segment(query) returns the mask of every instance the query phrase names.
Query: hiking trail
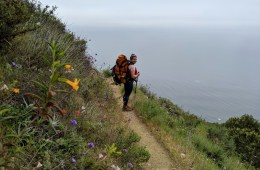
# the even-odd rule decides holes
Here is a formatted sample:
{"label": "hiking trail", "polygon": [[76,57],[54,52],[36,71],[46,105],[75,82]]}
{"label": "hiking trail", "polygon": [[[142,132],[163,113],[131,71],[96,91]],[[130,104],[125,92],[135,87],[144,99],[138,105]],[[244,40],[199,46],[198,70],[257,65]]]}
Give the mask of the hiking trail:
{"label": "hiking trail", "polygon": [[[144,169],[147,170],[170,170],[174,169],[172,163],[173,165],[173,161],[171,160],[169,155],[165,148],[164,149],[161,145],[151,133],[144,123],[143,124],[136,114],[135,111],[130,111],[126,112],[120,111],[123,116],[125,122],[128,122],[128,126],[142,138],[139,142],[140,146],[145,146],[151,155],[151,156],[148,162],[144,164]],[[121,109],[123,107],[122,96],[121,92],[120,91],[120,86],[117,86],[112,83],[112,81],[109,81],[109,83],[112,89],[113,89],[113,93],[119,104]],[[134,93],[134,89],[133,92],[131,93]]]}

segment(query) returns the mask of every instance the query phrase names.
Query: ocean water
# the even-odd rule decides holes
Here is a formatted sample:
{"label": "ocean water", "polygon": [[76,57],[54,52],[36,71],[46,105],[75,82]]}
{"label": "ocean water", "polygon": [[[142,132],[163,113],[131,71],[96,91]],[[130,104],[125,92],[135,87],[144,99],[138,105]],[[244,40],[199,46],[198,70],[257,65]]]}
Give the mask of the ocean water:
{"label": "ocean water", "polygon": [[240,116],[247,113],[252,115],[260,121],[260,29],[256,27],[215,27],[211,26],[205,27],[183,27],[161,28],[151,28],[145,27],[137,28],[133,27],[111,28],[112,27],[100,28],[79,26],[75,26],[71,29],[78,35],[88,40],[88,53],[96,57],[97,61],[96,66],[99,68],[107,68],[114,65],[116,57],[120,54],[124,54],[128,56],[134,52],[138,57],[138,61],[137,66],[141,74],[140,79],[140,83],[148,85],[153,92],[160,96],[168,98],[186,110],[210,122],[223,122],[231,117]]}

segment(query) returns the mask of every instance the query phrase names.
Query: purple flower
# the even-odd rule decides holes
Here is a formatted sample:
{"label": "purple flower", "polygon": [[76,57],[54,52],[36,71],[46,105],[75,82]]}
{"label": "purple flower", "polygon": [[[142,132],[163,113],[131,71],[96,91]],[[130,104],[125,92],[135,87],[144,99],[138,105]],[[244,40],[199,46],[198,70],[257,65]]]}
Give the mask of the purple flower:
{"label": "purple flower", "polygon": [[51,69],[47,70],[50,72],[48,73],[52,73],[52,70]]}
{"label": "purple flower", "polygon": [[133,168],[134,167],[132,163],[131,162],[127,163],[127,164],[129,168]]}
{"label": "purple flower", "polygon": [[17,66],[15,62],[12,62],[12,66],[14,67],[18,67]]}
{"label": "purple flower", "polygon": [[71,162],[74,163],[76,163],[77,162],[75,158],[71,158]]}
{"label": "purple flower", "polygon": [[106,102],[109,98],[109,96],[107,94],[104,98],[105,101],[106,99]]}
{"label": "purple flower", "polygon": [[71,124],[72,126],[76,126],[77,124],[77,122],[74,118],[72,121],[71,119]]}
{"label": "purple flower", "polygon": [[128,151],[126,149],[122,149],[122,153],[126,153]]}
{"label": "purple flower", "polygon": [[88,144],[89,148],[93,149],[94,148],[94,144],[95,143],[91,142],[89,143]]}

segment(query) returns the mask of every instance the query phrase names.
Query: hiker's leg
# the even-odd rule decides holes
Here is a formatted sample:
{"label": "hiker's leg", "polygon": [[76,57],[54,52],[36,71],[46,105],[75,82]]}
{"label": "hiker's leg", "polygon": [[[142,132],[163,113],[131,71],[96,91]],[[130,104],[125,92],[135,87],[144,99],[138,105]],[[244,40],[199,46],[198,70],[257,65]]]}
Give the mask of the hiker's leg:
{"label": "hiker's leg", "polygon": [[133,89],[133,82],[131,81],[129,81],[124,84],[125,93],[123,97],[124,106],[126,106],[128,103],[129,97]]}

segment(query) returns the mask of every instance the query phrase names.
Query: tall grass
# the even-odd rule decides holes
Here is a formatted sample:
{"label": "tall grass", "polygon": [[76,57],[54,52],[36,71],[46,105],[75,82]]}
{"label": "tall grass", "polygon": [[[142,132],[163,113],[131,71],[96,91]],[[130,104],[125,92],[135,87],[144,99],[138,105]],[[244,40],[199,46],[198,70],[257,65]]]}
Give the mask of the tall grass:
{"label": "tall grass", "polygon": [[234,142],[228,133],[228,130],[222,125],[205,122],[205,121],[188,112],[186,112],[178,106],[173,103],[169,100],[164,98],[158,97],[151,92],[143,85],[138,92],[137,96],[135,99],[135,109],[138,114],[162,143],[170,153],[176,165],[176,169],[188,169],[192,168],[201,170],[206,169],[255,169],[251,166],[241,163],[240,159],[234,151]]}

